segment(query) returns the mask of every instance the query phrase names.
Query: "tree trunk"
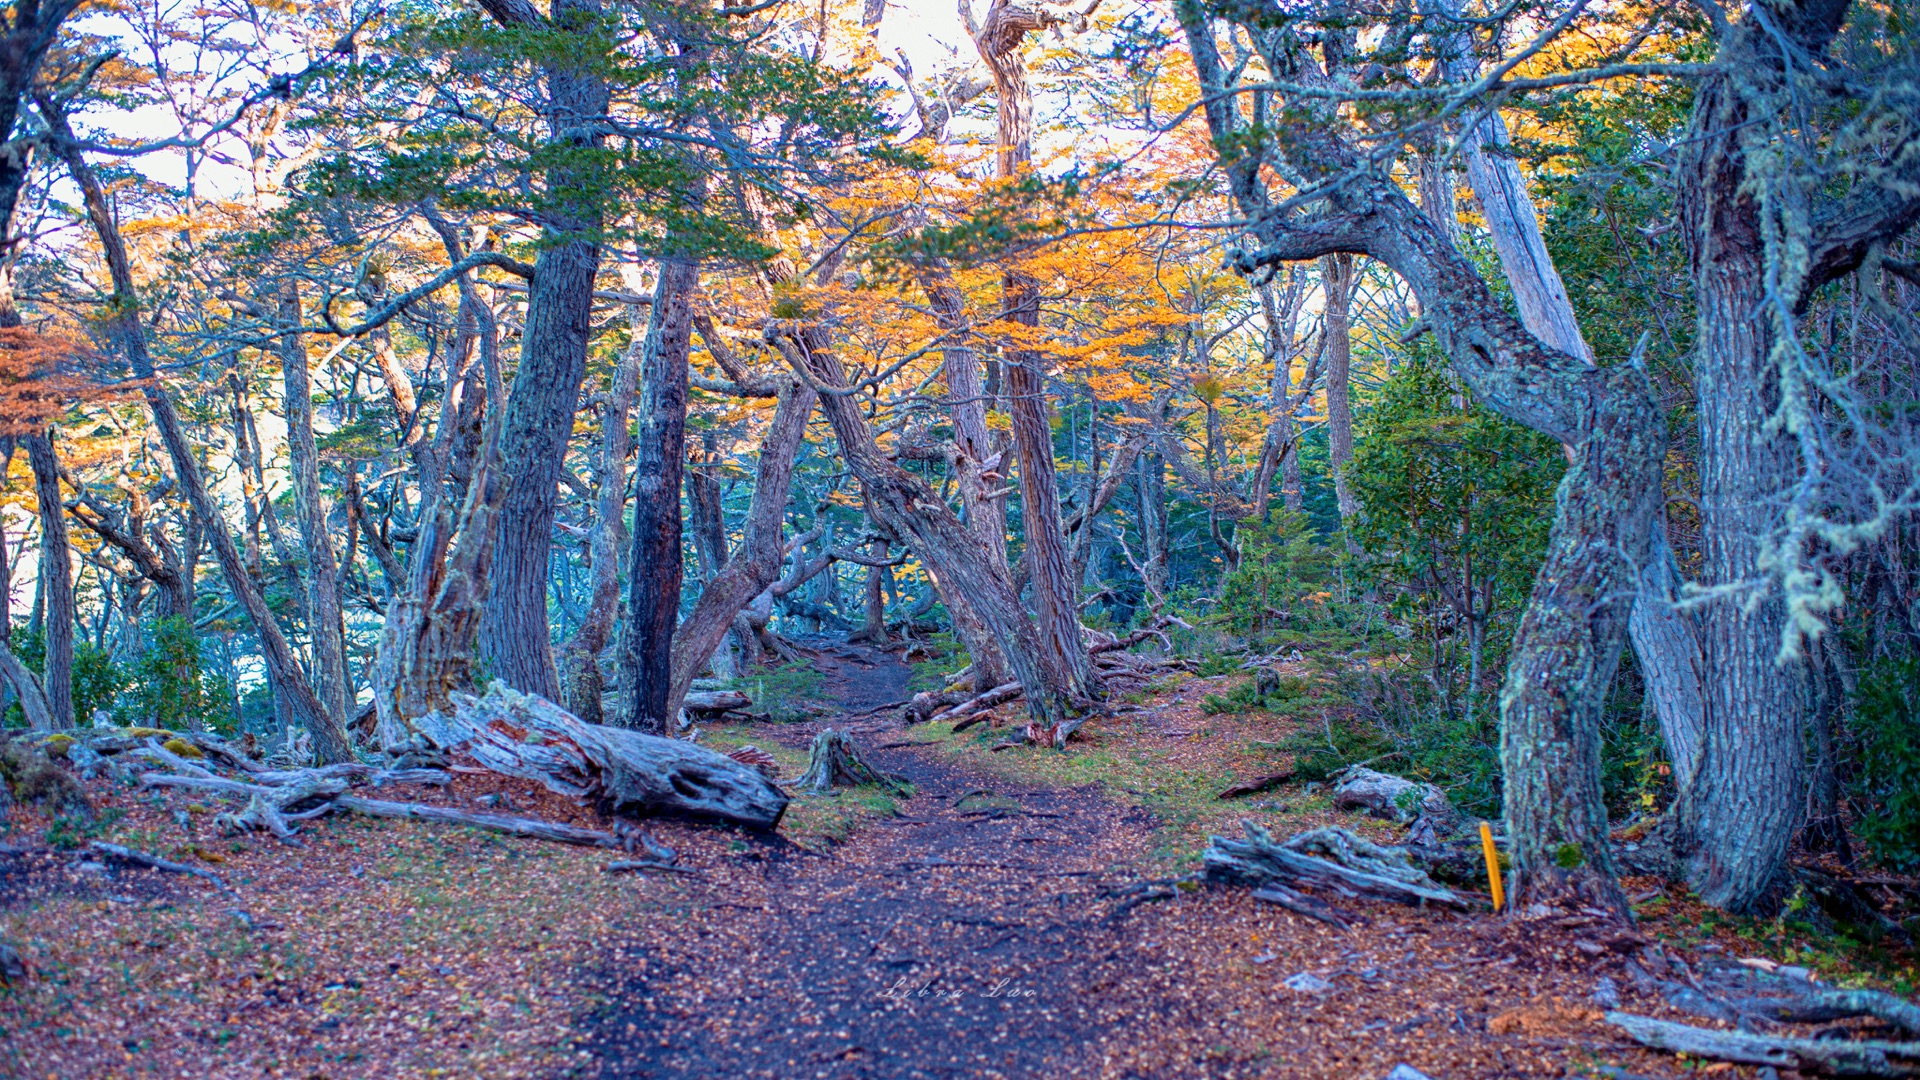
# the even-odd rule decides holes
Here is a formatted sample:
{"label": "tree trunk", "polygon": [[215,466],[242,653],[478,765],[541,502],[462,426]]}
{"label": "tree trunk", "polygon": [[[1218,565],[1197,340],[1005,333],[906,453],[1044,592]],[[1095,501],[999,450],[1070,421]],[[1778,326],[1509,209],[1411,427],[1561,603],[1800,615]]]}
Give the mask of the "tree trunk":
{"label": "tree trunk", "polygon": [[1351,293],[1355,281],[1352,255],[1338,254],[1321,259],[1322,280],[1325,293],[1325,332],[1329,358],[1326,391],[1330,448],[1331,476],[1343,525],[1349,523],[1359,507],[1348,483],[1347,468],[1352,459],[1353,443],[1350,398],[1351,332],[1350,317]]}
{"label": "tree trunk", "polygon": [[43,100],[42,113],[51,126],[57,149],[82,192],[90,220],[101,239],[114,288],[113,314],[109,327],[128,355],[185,494],[208,535],[231,591],[245,609],[260,643],[269,674],[293,711],[293,719],[310,729],[315,753],[327,764],[353,760],[352,750],[344,729],[333,722],[315,696],[260,591],[248,573],[217,506],[207,490],[174,406],[158,379],[148,349],[127,251],[100,183],[78,149],[65,117]]}
{"label": "tree trunk", "polygon": [[72,692],[73,639],[75,614],[71,570],[71,552],[56,460],[49,432],[40,432],[24,438],[33,472],[41,526],[41,570],[45,603],[45,660],[43,685],[51,722],[57,728],[68,728],[74,725]]}
{"label": "tree trunk", "polygon": [[[834,429],[843,459],[862,484],[870,513],[919,558],[945,596],[960,595],[993,633],[1024,691],[1032,722],[1061,746],[1073,729],[1063,681],[1048,678],[1034,625],[1025,615],[1002,567],[926,484],[894,463],[880,450],[858,404],[844,392],[822,392],[822,407]],[[827,388],[846,388],[846,375],[837,357],[826,346],[824,333],[816,327],[773,324],[767,331],[795,366]]]}
{"label": "tree trunk", "polygon": [[1144,584],[1154,606],[1165,604],[1170,580],[1170,542],[1168,512],[1165,489],[1165,463],[1158,453],[1144,453],[1139,460],[1136,492],[1139,503],[1139,518],[1144,550],[1142,566]]}
{"label": "tree trunk", "polygon": [[635,458],[635,503],[623,677],[626,713],[623,726],[659,736],[671,731],[672,663],[673,635],[678,618],[683,571],[681,495],[693,295],[699,284],[699,263],[685,259],[662,259],[640,374],[640,429]]}
{"label": "tree trunk", "polygon": [[[1087,702],[1099,693],[1098,681],[1080,636],[1077,595],[1061,521],[1046,389],[1045,361],[1040,351],[1016,343],[1003,351],[1015,450],[1018,457],[1026,544],[1023,558],[1030,570],[1044,660],[1068,701]],[[996,0],[974,42],[994,77],[997,94],[997,175],[1003,180],[1017,179],[1030,164],[1033,104],[1022,51],[1027,33],[1044,25],[1036,14],[1001,0]],[[1039,337],[1039,283],[1024,271],[1010,270],[1003,278],[1003,319],[1026,330],[1023,336],[1029,341]]]}
{"label": "tree trunk", "polygon": [[[603,724],[603,683],[599,658],[610,642],[619,606],[620,553],[623,545],[626,495],[626,459],[632,443],[628,422],[636,394],[645,336],[640,333],[630,342],[611,378],[601,418],[602,440],[596,471],[596,518],[590,541],[591,569],[591,599],[583,622],[562,650],[566,669],[566,703],[569,710],[586,723]],[[637,304],[627,311],[630,328],[638,328],[640,316]]]}
{"label": "tree trunk", "polygon": [[[780,529],[790,497],[792,469],[818,395],[806,385],[791,380],[782,387],[775,412],[762,443],[753,492],[739,548],[706,587],[686,620],[675,630],[672,643],[671,691],[664,715],[675,716],[702,664],[718,649],[741,611],[779,579],[784,552]],[[796,561],[804,559],[804,549],[795,553]]]}
{"label": "tree trunk", "polygon": [[716,474],[722,460],[715,446],[714,433],[708,430],[703,436],[701,450],[697,454],[697,459],[685,472],[684,480],[689,521],[688,528],[694,539],[700,581],[704,583],[716,576],[730,559],[726,537],[722,486]]}
{"label": "tree trunk", "polygon": [[[943,372],[950,400],[949,415],[954,431],[954,458],[952,464],[966,524],[999,565],[1007,565],[1005,500],[994,495],[1002,478],[1004,450],[996,450],[985,422],[987,402],[978,357],[974,349],[953,343],[943,351]],[[964,598],[943,594],[957,632],[967,646],[976,685],[999,685],[1010,678],[1007,662],[984,622],[967,607]],[[940,329],[950,333],[960,331],[967,323],[964,294],[944,275],[922,279]]]}
{"label": "tree trunk", "polygon": [[[542,246],[528,294],[521,360],[507,404],[500,438],[502,459],[514,465],[503,511],[497,516],[492,587],[481,629],[480,647],[494,675],[520,691],[557,701],[561,696],[547,616],[551,538],[557,493],[586,364],[594,286],[601,254],[593,237],[602,226],[597,198],[590,196],[543,216]],[[594,131],[609,102],[609,91],[597,68],[586,62],[577,67],[562,62],[546,67],[548,122],[556,152],[575,154],[602,141]],[[555,29],[572,30],[599,26],[595,0],[554,0],[551,23]],[[556,192],[575,186],[591,192],[598,182],[590,167],[552,168],[547,187]],[[489,13],[511,25],[521,7],[488,4]]]}
{"label": "tree trunk", "polygon": [[[339,569],[334,554],[320,482],[318,452],[312,421],[312,397],[304,339],[297,333],[283,332],[280,343],[287,415],[289,467],[293,483],[296,512],[305,555],[308,626],[315,664],[317,698],[332,723],[345,727],[354,696],[346,664],[343,615],[339,590]],[[303,313],[297,286],[290,282],[280,292],[280,318],[283,328],[298,328]]]}

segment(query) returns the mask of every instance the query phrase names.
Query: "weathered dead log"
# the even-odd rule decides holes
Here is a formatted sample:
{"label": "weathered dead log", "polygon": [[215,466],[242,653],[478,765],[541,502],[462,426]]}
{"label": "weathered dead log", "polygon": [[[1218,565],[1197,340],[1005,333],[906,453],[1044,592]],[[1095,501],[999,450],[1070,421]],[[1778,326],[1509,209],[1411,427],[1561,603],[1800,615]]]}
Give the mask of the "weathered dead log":
{"label": "weathered dead log", "polygon": [[1335,775],[1334,806],[1345,809],[1359,809],[1377,817],[1407,824],[1425,816],[1440,822],[1451,822],[1459,816],[1445,795],[1434,785],[1355,766]]}
{"label": "weathered dead log", "polygon": [[1223,800],[1264,792],[1292,780],[1295,774],[1292,768],[1281,772],[1270,774],[1233,785],[1221,792],[1217,798]]}
{"label": "weathered dead log", "polygon": [[1338,828],[1323,828],[1299,834],[1282,843],[1276,843],[1267,831],[1250,821],[1242,821],[1247,839],[1239,841],[1213,836],[1203,856],[1208,876],[1219,881],[1263,887],[1276,883],[1286,887],[1329,890],[1348,897],[1364,897],[1410,904],[1436,903],[1465,910],[1469,903],[1415,866],[1405,849],[1378,845]]}
{"label": "weathered dead log", "polygon": [[1620,1012],[1608,1012],[1605,1019],[1642,1044],[1665,1051],[1737,1063],[1770,1066],[1837,1076],[1880,1077],[1920,1077],[1920,1044],[1765,1036],[1735,1031],[1709,1029]]}
{"label": "weathered dead log", "polygon": [[215,825],[229,835],[259,830],[268,831],[283,843],[298,845],[288,818],[302,804],[326,803],[347,789],[349,782],[345,777],[312,775],[284,785],[260,788],[250,795],[247,807],[238,813],[222,813],[215,816]]}
{"label": "weathered dead log", "polygon": [[491,771],[536,781],[558,794],[603,800],[612,812],[639,815],[669,813],[731,821],[758,829],[775,828],[789,799],[754,767],[686,741],[646,735],[628,730],[586,724],[546,699],[517,693],[497,681],[483,698],[461,693],[451,694],[452,714],[437,712],[416,721],[416,729],[439,749],[463,752]]}
{"label": "weathered dead log", "polygon": [[1010,682],[981,693],[930,718],[930,722],[961,717],[1007,702],[1022,695],[1022,688],[1018,682]]}
{"label": "weathered dead log", "polygon": [[873,784],[895,793],[905,792],[907,788],[905,781],[879,770],[864,760],[849,735],[829,727],[817,734],[810,749],[808,768],[794,785],[801,790],[824,792],[836,787],[846,787]]}
{"label": "weathered dead log", "polygon": [[726,756],[733,760],[757,769],[761,774],[771,781],[777,780],[779,772],[777,759],[771,754],[751,744],[747,744],[730,751]]}
{"label": "weathered dead log", "polygon": [[533,819],[463,811],[419,804],[367,799],[356,796],[340,795],[330,804],[339,809],[376,817],[417,820],[469,826],[530,838],[588,846],[619,848],[624,846],[622,839],[611,833]]}
{"label": "weathered dead log", "polygon": [[1310,896],[1297,892],[1276,882],[1269,882],[1264,886],[1250,893],[1254,899],[1280,906],[1297,914],[1329,924],[1341,929],[1350,928],[1354,923],[1354,917]]}
{"label": "weathered dead log", "polygon": [[700,875],[702,871],[695,868],[678,866],[673,864],[651,860],[618,860],[607,863],[603,869],[607,873],[626,872],[661,871],[693,875]]}
{"label": "weathered dead log", "polygon": [[752,703],[752,699],[743,692],[730,691],[693,691],[686,694],[683,700],[683,707],[690,711],[719,713],[735,710],[746,710]]}

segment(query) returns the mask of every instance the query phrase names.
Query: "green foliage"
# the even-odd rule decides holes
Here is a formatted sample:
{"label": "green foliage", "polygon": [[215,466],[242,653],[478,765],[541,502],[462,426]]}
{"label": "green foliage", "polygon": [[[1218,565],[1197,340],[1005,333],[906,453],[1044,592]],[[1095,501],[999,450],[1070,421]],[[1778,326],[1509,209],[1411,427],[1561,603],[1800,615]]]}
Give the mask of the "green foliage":
{"label": "green foliage", "polygon": [[[1201,710],[1210,715],[1240,712],[1256,708],[1284,715],[1292,715],[1304,710],[1313,699],[1310,680],[1297,676],[1280,676],[1267,669],[1260,669],[1251,677],[1222,695],[1208,694],[1202,701]],[[1329,704],[1321,700],[1320,705]]]}
{"label": "green foliage", "polygon": [[1352,629],[1360,619],[1353,605],[1338,602],[1339,586],[1335,555],[1315,538],[1305,516],[1276,509],[1266,522],[1242,521],[1237,534],[1242,553],[1238,567],[1226,577],[1215,618],[1237,634],[1261,643],[1342,645],[1352,643]]}
{"label": "green foliage", "polygon": [[76,642],[72,672],[72,698],[76,722],[83,726],[88,724],[95,710],[104,710],[111,714],[118,698],[127,685],[128,676],[113,660],[112,655],[88,642]]}
{"label": "green foliage", "polygon": [[161,728],[181,729],[196,720],[212,730],[225,732],[233,726],[228,707],[229,691],[223,680],[206,670],[200,642],[189,619],[175,616],[153,622],[148,649],[133,662],[126,710],[134,718]]}
{"label": "green foliage", "polygon": [[926,657],[911,664],[912,674],[907,685],[908,694],[942,690],[947,686],[945,676],[949,673],[963,669],[970,661],[968,652],[952,633],[937,633],[921,644]]}
{"label": "green foliage", "polygon": [[125,811],[118,808],[110,808],[97,816],[79,813],[60,814],[54,817],[44,835],[45,843],[57,850],[75,850],[85,846],[90,841],[105,836],[110,828],[125,815]]}
{"label": "green foliage", "polygon": [[773,721],[787,723],[804,721],[813,717],[815,704],[822,698],[824,676],[803,660],[768,668],[735,682],[753,699],[754,707],[768,714]]}
{"label": "green foliage", "polygon": [[1853,720],[1854,731],[1860,742],[1860,766],[1854,793],[1872,809],[1860,815],[1856,829],[1882,865],[1899,872],[1920,871],[1920,659],[1884,662],[1860,682]]}
{"label": "green foliage", "polygon": [[1349,475],[1364,510],[1352,533],[1364,553],[1357,570],[1387,597],[1390,611],[1412,629],[1411,644],[1441,712],[1471,714],[1498,681],[1511,622],[1523,605],[1545,547],[1553,515],[1554,489],[1566,465],[1554,440],[1505,419],[1472,400],[1431,352],[1418,352],[1393,373],[1370,412]]}

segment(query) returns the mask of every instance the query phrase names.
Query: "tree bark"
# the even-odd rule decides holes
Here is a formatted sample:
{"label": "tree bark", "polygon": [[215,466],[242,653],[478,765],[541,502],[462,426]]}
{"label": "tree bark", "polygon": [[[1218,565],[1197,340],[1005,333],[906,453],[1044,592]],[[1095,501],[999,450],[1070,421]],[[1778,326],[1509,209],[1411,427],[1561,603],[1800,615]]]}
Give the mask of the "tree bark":
{"label": "tree bark", "polygon": [[[343,615],[339,589],[339,568],[334,554],[320,482],[317,445],[312,422],[312,396],[304,338],[298,333],[283,332],[280,341],[288,432],[289,469],[293,481],[295,505],[305,556],[308,627],[314,655],[317,696],[330,721],[344,728],[354,696],[346,664]],[[289,281],[280,293],[280,320],[284,329],[301,325],[302,307],[297,285]]]}
{"label": "tree bark", "polygon": [[[671,687],[665,715],[675,716],[700,668],[722,643],[740,611],[778,581],[786,548],[781,539],[782,522],[790,498],[792,468],[818,395],[798,381],[788,381],[781,389],[775,413],[762,442],[752,497],[739,548],[715,577],[707,583],[692,612],[673,633]],[[795,560],[805,558],[801,550]]]}
{"label": "tree bark", "polygon": [[78,149],[65,117],[49,99],[39,102],[60,154],[82,193],[88,215],[102,243],[114,290],[113,314],[109,327],[128,355],[185,494],[208,535],[230,590],[243,606],[260,643],[269,674],[292,711],[292,719],[309,728],[315,752],[324,763],[340,763],[354,759],[344,728],[333,723],[319,702],[256,584],[249,575],[217,506],[207,490],[177,414],[155,372],[139,314],[140,308],[127,251],[100,183]]}
{"label": "tree bark", "polygon": [[[1026,546],[1023,558],[1029,568],[1045,661],[1070,702],[1089,701],[1101,691],[1079,631],[1077,595],[1060,516],[1043,355],[1027,343],[1039,337],[1039,283],[1028,273],[1014,268],[1003,276],[1003,319],[1021,330],[1012,347],[1003,350],[1015,450],[1018,456]],[[1002,0],[996,0],[973,40],[993,76],[997,93],[997,175],[1004,180],[1017,179],[1030,164],[1033,105],[1022,50],[1028,32],[1050,25],[1045,13]]]}
{"label": "tree bark", "polygon": [[43,684],[51,722],[57,729],[74,726],[72,695],[73,640],[75,613],[71,569],[71,547],[60,490],[59,471],[49,432],[39,432],[24,438],[33,472],[41,526],[41,570],[45,603],[45,660]]}
{"label": "tree bark", "polygon": [[[602,225],[598,199],[588,194],[573,205],[548,213],[542,227],[543,244],[529,289],[521,359],[506,407],[500,442],[503,460],[514,463],[511,484],[497,521],[491,591],[481,629],[480,645],[494,675],[518,690],[556,701],[561,695],[547,615],[551,539],[559,481],[585,370],[594,284],[601,254],[594,238]],[[592,132],[611,100],[606,82],[588,57],[577,65],[557,62],[546,67],[548,121],[556,151],[598,146],[603,139]],[[481,0],[491,15],[508,27],[546,24],[563,32],[597,25],[599,8],[595,0],[555,0],[549,22],[528,5],[507,0]],[[600,179],[589,170],[562,167],[550,170],[548,190],[594,189]]]}
{"label": "tree bark", "polygon": [[1349,523],[1360,507],[1349,486],[1347,470],[1352,458],[1353,444],[1350,398],[1351,336],[1350,310],[1352,290],[1355,278],[1352,255],[1338,254],[1320,260],[1325,300],[1325,332],[1328,348],[1328,369],[1326,385],[1331,472],[1338,508],[1343,524]]}
{"label": "tree bark", "polygon": [[[602,441],[596,473],[596,518],[590,542],[592,589],[588,612],[563,651],[567,670],[566,703],[570,711],[587,723],[604,723],[603,688],[599,657],[610,642],[619,606],[620,553],[623,545],[626,496],[626,460],[632,441],[628,423],[637,388],[645,335],[635,336],[614,371],[602,411]],[[628,307],[629,326],[639,325],[638,305]]]}
{"label": "tree bark", "polygon": [[[1613,877],[1599,771],[1600,717],[1617,663],[1659,499],[1665,428],[1647,376],[1632,364],[1598,371],[1581,358],[1547,346],[1507,313],[1445,234],[1395,183],[1364,170],[1340,118],[1310,102],[1272,116],[1289,148],[1282,174],[1301,187],[1335,176],[1320,217],[1298,221],[1270,213],[1258,152],[1241,151],[1249,121],[1231,84],[1207,15],[1198,4],[1182,3],[1178,10],[1205,97],[1208,120],[1242,213],[1259,224],[1259,250],[1236,260],[1245,271],[1344,252],[1371,257],[1400,274],[1412,287],[1437,341],[1474,393],[1499,413],[1574,446],[1574,460],[1560,486],[1549,547],[1516,635],[1502,699],[1505,804],[1519,885],[1516,900],[1600,903],[1625,919],[1628,907]],[[1315,78],[1308,59],[1272,78]]]}
{"label": "tree bark", "polygon": [[681,496],[693,294],[698,287],[699,263],[685,258],[662,259],[640,373],[640,432],[635,454],[635,500],[623,680],[626,696],[623,726],[658,735],[671,731],[672,643],[678,617],[683,571]]}

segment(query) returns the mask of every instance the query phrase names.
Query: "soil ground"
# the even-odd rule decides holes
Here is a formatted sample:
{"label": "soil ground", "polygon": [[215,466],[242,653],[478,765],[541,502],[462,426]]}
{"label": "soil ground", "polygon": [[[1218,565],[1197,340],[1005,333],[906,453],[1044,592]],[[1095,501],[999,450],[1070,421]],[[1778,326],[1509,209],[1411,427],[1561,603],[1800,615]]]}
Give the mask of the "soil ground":
{"label": "soil ground", "polygon": [[[36,972],[24,986],[0,990],[0,1075],[11,1077],[606,1077],[610,1078],[1383,1077],[1402,1063],[1438,1080],[1567,1076],[1676,1077],[1700,1065],[1640,1050],[1603,1023],[1592,995],[1615,992],[1628,1010],[1670,1016],[1637,992],[1622,954],[1588,955],[1559,924],[1360,904],[1366,924],[1342,931],[1191,880],[1196,835],[1248,814],[1291,829],[1335,817],[1297,789],[1219,809],[1177,797],[1187,773],[1220,773],[1196,732],[1260,761],[1258,719],[1206,718],[1193,707],[1205,685],[1168,688],[1129,715],[1098,723],[1068,755],[989,751],[997,735],[955,736],[941,724],[905,730],[882,705],[905,698],[910,670],[889,653],[814,641],[829,715],[811,723],[718,728],[704,736],[720,746],[756,741],[793,771],[822,724],[850,728],[875,762],[913,784],[910,797],[863,789],[798,799],[776,837],[668,821],[649,826],[693,874],[607,875],[604,853],[422,824],[328,817],[306,827],[304,848],[216,837],[208,806],[184,793],[92,785],[112,823],[88,827],[13,810],[0,859],[0,938],[15,943]],[[587,811],[516,780],[463,775],[445,792],[400,795],[467,807],[482,799],[543,817],[591,824]],[[212,868],[231,887],[87,858],[89,834]],[[1693,914],[1663,897],[1650,903],[1642,932],[1677,937]],[[1692,946],[1747,953],[1742,938],[1700,942]]]}

